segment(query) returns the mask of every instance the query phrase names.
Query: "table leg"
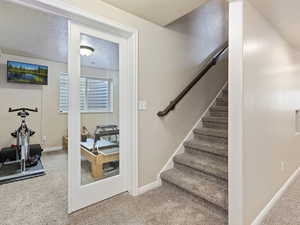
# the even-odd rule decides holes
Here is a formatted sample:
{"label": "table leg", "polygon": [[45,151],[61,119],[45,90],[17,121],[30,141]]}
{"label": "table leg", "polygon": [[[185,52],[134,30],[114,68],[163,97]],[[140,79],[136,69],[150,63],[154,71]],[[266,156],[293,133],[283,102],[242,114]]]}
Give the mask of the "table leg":
{"label": "table leg", "polygon": [[94,162],[91,163],[91,164],[92,175],[93,177],[98,179],[103,177],[104,173],[103,175],[103,165],[102,163],[98,163],[94,161]]}

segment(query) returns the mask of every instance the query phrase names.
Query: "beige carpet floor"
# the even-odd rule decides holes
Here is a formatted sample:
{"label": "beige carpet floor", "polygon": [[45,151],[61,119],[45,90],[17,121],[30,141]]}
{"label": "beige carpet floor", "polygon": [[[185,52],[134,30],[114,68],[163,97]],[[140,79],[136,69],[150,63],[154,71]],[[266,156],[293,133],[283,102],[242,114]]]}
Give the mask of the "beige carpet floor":
{"label": "beige carpet floor", "polygon": [[298,176],[294,182],[289,186],[287,190],[276,204],[271,210],[263,222],[262,225],[300,225],[300,176]]}
{"label": "beige carpet floor", "polygon": [[101,202],[72,214],[68,216],[66,211],[67,203],[67,155],[63,152],[57,152],[44,154],[43,159],[44,164],[47,171],[47,175],[40,177],[3,185],[0,186],[0,224],[3,225],[222,225],[226,224],[222,216],[215,211],[206,209],[202,203],[174,188],[165,185],[152,191],[146,193],[137,197],[133,197],[126,193],[122,194]]}

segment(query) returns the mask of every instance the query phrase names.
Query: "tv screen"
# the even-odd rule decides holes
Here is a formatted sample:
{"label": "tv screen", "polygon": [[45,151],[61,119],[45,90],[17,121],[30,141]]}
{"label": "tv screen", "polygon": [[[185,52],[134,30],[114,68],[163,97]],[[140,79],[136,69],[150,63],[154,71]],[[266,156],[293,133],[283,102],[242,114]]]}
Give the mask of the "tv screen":
{"label": "tv screen", "polygon": [[46,66],[31,64],[13,61],[7,61],[7,82],[24,83],[30,84],[47,85],[48,83],[48,67]]}

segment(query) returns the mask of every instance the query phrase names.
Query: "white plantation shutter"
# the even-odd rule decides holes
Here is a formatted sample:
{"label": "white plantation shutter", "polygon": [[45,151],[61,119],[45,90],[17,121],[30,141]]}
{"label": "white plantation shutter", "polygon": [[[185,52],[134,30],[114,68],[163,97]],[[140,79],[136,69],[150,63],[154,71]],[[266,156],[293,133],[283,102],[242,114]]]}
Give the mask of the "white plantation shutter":
{"label": "white plantation shutter", "polygon": [[[85,77],[80,77],[80,110],[84,112],[108,112],[112,111],[112,88],[111,81],[109,80],[95,78]],[[61,74],[59,82],[59,112],[68,112],[68,88],[69,82],[67,74]]]}
{"label": "white plantation shutter", "polygon": [[87,110],[96,111],[100,110],[105,111],[109,111],[110,101],[110,94],[109,81],[107,80],[91,79],[87,79]]}
{"label": "white plantation shutter", "polygon": [[59,111],[62,112],[67,112],[68,110],[68,101],[69,83],[68,76],[65,74],[61,74],[59,80]]}
{"label": "white plantation shutter", "polygon": [[81,77],[80,80],[80,109],[81,111],[85,111],[86,107],[86,79]]}

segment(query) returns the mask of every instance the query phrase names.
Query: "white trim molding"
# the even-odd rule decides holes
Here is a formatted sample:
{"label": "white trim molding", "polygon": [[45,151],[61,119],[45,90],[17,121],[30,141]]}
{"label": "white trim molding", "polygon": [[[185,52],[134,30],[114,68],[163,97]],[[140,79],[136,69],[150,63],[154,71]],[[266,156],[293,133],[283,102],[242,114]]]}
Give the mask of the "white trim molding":
{"label": "white trim molding", "polygon": [[141,187],[138,188],[138,195],[144,194],[145,193],[151,190],[161,186],[161,181],[159,180],[157,180],[153,182],[145,185]]}
{"label": "white trim molding", "polygon": [[230,225],[242,225],[243,223],[244,212],[243,195],[243,110],[243,44],[244,46],[243,37],[243,32],[244,4],[243,0],[235,0],[229,2],[229,49],[228,53],[229,57],[228,74],[228,87],[229,91],[228,96],[228,200],[229,204],[228,209],[228,219]]}
{"label": "white trim molding", "polygon": [[173,168],[174,167],[173,158],[177,155],[184,152],[184,143],[187,141],[191,140],[193,137],[193,132],[196,128],[201,126],[202,124],[202,118],[207,114],[209,110],[213,105],[217,98],[221,95],[222,91],[226,86],[229,83],[227,82],[226,82],[219,91],[215,97],[208,106],[202,114],[198,120],[191,129],[186,136],[181,142],[169,159],[163,167],[159,173],[157,177],[157,179],[161,184],[160,174],[165,171]]}
{"label": "white trim molding", "polygon": [[[65,1],[57,0],[50,0],[52,1],[46,0],[8,0],[8,1],[27,6],[48,13],[53,14],[64,17],[69,19],[76,20],[86,19],[90,21],[96,22],[110,29],[114,29],[118,33],[122,33],[123,36],[129,37],[133,35],[138,35],[138,31],[136,28],[117,22],[113,20],[97,14],[92,13],[86,10],[79,8],[73,4]],[[114,6],[109,5],[112,7]]]}
{"label": "white trim molding", "polygon": [[287,189],[294,181],[300,174],[300,166],[288,179],[278,191],[268,203],[262,210],[252,223],[251,225],[260,225],[263,221],[270,211],[279,200],[286,191]]}
{"label": "white trim molding", "polygon": [[48,147],[44,148],[44,152],[50,152],[59,151],[63,150],[63,147],[61,146],[54,146],[52,147]]}

